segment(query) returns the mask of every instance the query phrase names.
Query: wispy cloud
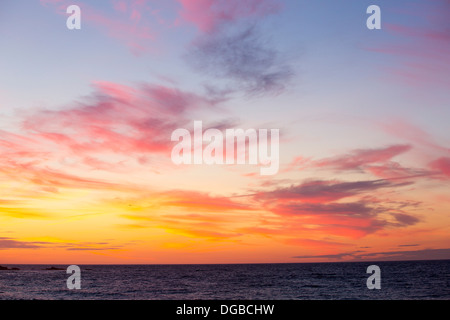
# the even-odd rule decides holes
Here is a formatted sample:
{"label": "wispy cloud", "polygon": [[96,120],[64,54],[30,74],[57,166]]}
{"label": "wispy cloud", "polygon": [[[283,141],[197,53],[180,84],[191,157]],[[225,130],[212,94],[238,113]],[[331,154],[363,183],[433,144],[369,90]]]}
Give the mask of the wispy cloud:
{"label": "wispy cloud", "polygon": [[[419,168],[411,168],[402,166],[399,162],[391,161],[394,157],[404,154],[412,149],[412,145],[393,145],[388,147],[369,149],[358,149],[344,155],[312,161],[306,162],[308,166],[335,170],[337,172],[344,172],[349,170],[369,173],[376,177],[384,179],[398,179],[403,178],[405,179],[429,176],[433,174],[430,170]],[[291,164],[291,168],[295,168],[295,164]]]}
{"label": "wispy cloud", "polygon": [[338,156],[338,157],[319,160],[315,162],[315,165],[320,167],[325,166],[334,168],[338,170],[361,170],[364,166],[375,163],[383,163],[390,160],[394,157],[411,150],[411,145],[393,145],[388,147],[375,149],[361,149],[355,150],[350,153],[343,156]]}
{"label": "wispy cloud", "polygon": [[248,94],[255,95],[282,92],[286,87],[293,74],[291,67],[283,61],[278,52],[273,48],[269,47],[255,26],[245,26],[241,28],[221,30],[215,33],[200,37],[193,44],[187,58],[194,68],[194,69],[214,78],[226,80],[225,85],[232,91],[243,91]]}
{"label": "wispy cloud", "polygon": [[435,160],[430,163],[430,167],[434,170],[436,170],[441,173],[444,177],[449,178],[450,178],[450,158],[448,157],[442,157],[440,158]]}
{"label": "wispy cloud", "polygon": [[410,183],[393,183],[387,180],[372,180],[348,182],[338,181],[331,181],[315,180],[288,187],[282,187],[274,190],[256,194],[255,198],[263,200],[277,200],[281,201],[290,200],[296,200],[304,202],[320,203],[333,201],[357,195],[363,192],[374,191],[378,189],[383,188],[408,185]]}
{"label": "wispy cloud", "polygon": [[110,250],[114,250],[121,249],[123,246],[112,246],[106,242],[68,242],[63,240],[47,241],[25,241],[7,237],[0,237],[0,250],[17,249],[35,249],[48,248],[72,250],[81,251],[91,251]]}
{"label": "wispy cloud", "polygon": [[358,251],[346,252],[336,254],[316,255],[310,255],[296,256],[293,258],[304,259],[316,259],[351,260],[386,261],[409,260],[418,260],[441,259],[450,259],[450,249],[421,249],[423,250],[400,251],[392,251],[376,252],[366,253],[362,251]]}
{"label": "wispy cloud", "polygon": [[[182,190],[170,190],[162,192],[145,195],[142,197],[119,200],[125,210],[129,209],[128,213],[119,215],[132,223],[126,224],[118,225],[119,228],[154,228],[161,229],[169,233],[189,237],[195,237],[205,239],[209,241],[225,241],[238,237],[244,233],[236,229],[236,224],[244,223],[246,214],[252,214],[258,210],[247,204],[237,201],[231,197],[220,197],[196,191]],[[240,216],[240,220],[235,218]]]}
{"label": "wispy cloud", "polygon": [[183,7],[180,16],[187,22],[194,24],[201,31],[191,44],[186,58],[194,70],[208,76],[211,80],[206,87],[211,92],[218,92],[228,95],[235,92],[243,92],[249,95],[272,94],[280,93],[285,89],[293,75],[293,70],[262,32],[254,21],[279,12],[282,7],[280,2],[276,1],[259,0],[241,1],[233,0],[229,1],[221,0],[217,1],[211,0],[179,0]]}
{"label": "wispy cloud", "polygon": [[244,2],[237,0],[177,0],[182,6],[180,13],[181,18],[186,22],[194,24],[200,31],[207,33],[216,32],[224,23],[233,23],[239,20],[250,17],[256,18],[279,12],[282,3],[277,0],[248,0]]}
{"label": "wispy cloud", "polygon": [[[83,24],[85,23],[98,29],[105,33],[106,35],[119,41],[130,49],[134,54],[138,55],[147,52],[156,51],[156,47],[155,42],[159,33],[158,29],[161,25],[163,20],[159,17],[159,11],[153,7],[152,2],[147,0],[119,1],[107,1],[111,8],[114,9],[112,14],[109,10],[100,10],[95,8],[95,4],[87,4],[86,2],[76,3],[81,7]],[[67,7],[73,4],[73,1],[65,0],[41,0],[42,4],[53,8],[58,14],[65,15]]]}
{"label": "wispy cloud", "polygon": [[226,211],[241,210],[249,210],[252,208],[247,204],[239,203],[228,197],[215,197],[204,193],[192,191],[177,191],[173,191],[165,192],[164,196],[169,200],[164,201],[162,205],[169,206],[180,207],[186,210],[205,211],[215,212],[218,211],[222,212]]}
{"label": "wispy cloud", "polygon": [[420,146],[428,148],[434,151],[443,152],[450,152],[450,148],[442,146],[432,135],[420,127],[414,124],[402,119],[394,119],[390,121],[385,121],[378,124],[381,129],[386,132],[398,138],[400,138],[412,143],[416,146]]}
{"label": "wispy cloud", "polygon": [[19,248],[33,249],[41,247],[39,243],[27,242],[15,240],[16,239],[5,237],[0,237],[0,250],[9,249],[21,249]]}

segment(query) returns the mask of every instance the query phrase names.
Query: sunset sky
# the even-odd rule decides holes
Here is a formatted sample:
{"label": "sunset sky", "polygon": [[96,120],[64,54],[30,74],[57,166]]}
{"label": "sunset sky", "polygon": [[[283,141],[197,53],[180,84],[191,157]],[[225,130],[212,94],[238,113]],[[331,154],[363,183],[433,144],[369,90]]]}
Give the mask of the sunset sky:
{"label": "sunset sky", "polygon": [[[92,1],[60,0],[0,1],[0,264],[38,263],[61,264],[144,264],[309,262],[361,260],[450,259],[450,19],[450,1],[310,0],[111,0]],[[277,175],[261,176],[259,165],[174,165],[171,159],[171,133],[178,128],[192,129],[195,120],[202,121],[205,128],[280,129],[280,166]],[[382,30],[368,30],[366,8],[374,3],[381,8]],[[74,3],[81,8],[81,30],[68,30],[66,8]]]}

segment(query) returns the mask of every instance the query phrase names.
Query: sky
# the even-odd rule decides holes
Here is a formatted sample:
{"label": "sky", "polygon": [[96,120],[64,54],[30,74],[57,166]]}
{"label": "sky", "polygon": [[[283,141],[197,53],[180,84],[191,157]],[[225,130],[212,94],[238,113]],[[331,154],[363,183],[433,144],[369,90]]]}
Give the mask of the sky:
{"label": "sky", "polygon": [[[90,1],[62,0],[2,0],[0,10],[0,264],[157,264],[318,262],[384,260],[450,259],[450,89],[450,42],[449,1],[281,0],[112,0]],[[280,167],[275,175],[260,175],[260,164],[175,165],[170,156],[175,144],[170,134],[180,127],[192,132],[195,121],[202,121],[204,128],[279,129]],[[81,8],[81,29],[67,29],[67,7],[74,4]],[[381,29],[367,29],[368,6],[377,4],[381,11]]]}

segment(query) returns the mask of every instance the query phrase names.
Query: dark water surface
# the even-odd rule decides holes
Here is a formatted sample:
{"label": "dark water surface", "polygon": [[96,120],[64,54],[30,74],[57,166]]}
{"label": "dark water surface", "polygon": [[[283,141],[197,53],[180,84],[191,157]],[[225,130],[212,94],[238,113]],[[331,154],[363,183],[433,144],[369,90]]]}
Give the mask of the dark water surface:
{"label": "dark water surface", "polygon": [[[132,299],[162,300],[226,299],[238,300],[263,299],[267,300],[314,299],[441,299],[450,300],[450,260],[435,261],[369,262],[337,263],[269,264],[225,265],[81,265],[81,290],[67,290],[66,281],[69,276],[66,272],[67,265],[61,266],[53,265],[65,270],[43,270],[49,265],[2,265],[10,268],[15,267],[21,270],[0,270],[0,300],[19,299]],[[366,273],[367,266],[377,264],[381,269],[381,290],[369,290],[366,285],[367,278],[371,275]]]}

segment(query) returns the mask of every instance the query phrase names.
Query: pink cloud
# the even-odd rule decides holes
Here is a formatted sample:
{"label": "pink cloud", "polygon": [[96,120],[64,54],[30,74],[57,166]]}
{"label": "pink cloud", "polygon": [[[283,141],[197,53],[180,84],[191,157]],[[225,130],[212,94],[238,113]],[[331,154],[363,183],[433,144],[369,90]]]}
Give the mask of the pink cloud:
{"label": "pink cloud", "polygon": [[448,157],[442,157],[430,163],[430,167],[434,170],[436,170],[447,177],[450,178],[450,158]]}
{"label": "pink cloud", "polygon": [[290,238],[283,241],[287,244],[296,246],[312,248],[324,250],[322,249],[326,248],[330,248],[346,246],[349,244],[330,241],[321,240],[317,240],[298,238]]}
{"label": "pink cloud", "polygon": [[288,203],[283,203],[273,206],[270,210],[274,213],[284,218],[304,224],[314,225],[314,229],[304,230],[303,232],[324,234],[356,239],[377,231],[382,229],[388,226],[387,222],[378,217],[379,210],[373,207],[367,202],[362,202],[338,203],[334,202],[322,203],[301,203],[293,201]]}
{"label": "pink cloud", "polygon": [[375,176],[385,179],[413,178],[423,176],[428,176],[432,174],[432,172],[422,169],[418,169],[408,168],[404,167],[396,162],[390,161],[383,164],[366,166],[366,170],[371,173]]}
{"label": "pink cloud", "polygon": [[[95,8],[91,5],[84,3],[78,3],[81,10],[83,24],[86,23],[91,26],[97,27],[111,37],[118,40],[129,48],[136,55],[156,50],[154,43],[157,37],[157,28],[160,27],[160,19],[156,18],[158,11],[153,9],[148,0],[134,0],[132,1],[112,1],[111,6],[115,11],[115,15],[108,14]],[[67,16],[66,8],[74,3],[68,0],[41,0],[41,5],[53,7],[58,14]]]}
{"label": "pink cloud", "polygon": [[[432,41],[450,41],[450,34],[444,31],[439,30],[426,30],[395,24],[391,24],[387,23],[383,26],[389,31],[403,36],[412,37],[416,37],[421,38]],[[436,54],[440,54],[437,51]]]}
{"label": "pink cloud", "polygon": [[114,172],[125,172],[134,166],[145,165],[151,170],[152,159],[158,159],[158,165],[171,165],[170,152],[173,146],[170,138],[172,131],[191,122],[191,112],[213,107],[214,103],[201,96],[174,88],[152,85],[142,85],[134,87],[109,82],[97,81],[94,85],[94,93],[83,101],[78,101],[67,108],[56,111],[41,110],[25,118],[22,123],[21,133],[15,133],[0,131],[0,174],[15,180],[28,181],[43,188],[73,187],[94,188],[119,188],[115,184],[62,173],[68,167],[84,169],[104,170]]}
{"label": "pink cloud", "polygon": [[21,162],[19,158],[17,161],[12,159],[8,161],[0,161],[0,174],[4,177],[8,177],[11,181],[22,182],[27,182],[33,185],[30,189],[36,192],[42,191],[47,192],[57,193],[59,188],[99,189],[116,190],[132,190],[131,187],[91,178],[82,177],[67,173],[61,172],[61,170],[52,169],[46,166],[40,164],[45,161],[33,162]]}
{"label": "pink cloud", "polygon": [[412,178],[422,176],[426,176],[432,174],[429,170],[404,167],[400,163],[392,161],[393,158],[411,150],[412,146],[408,144],[399,144],[382,148],[364,149],[356,149],[346,154],[318,160],[306,159],[302,157],[297,157],[285,168],[283,172],[288,172],[294,170],[305,170],[309,168],[317,168],[330,169],[338,171],[343,171],[352,170],[370,173],[375,176],[384,179],[389,179]]}
{"label": "pink cloud", "polygon": [[127,7],[128,7],[127,1],[123,0],[117,0],[113,2],[113,6],[115,10],[119,12],[124,13],[127,11]]}
{"label": "pink cloud", "polygon": [[130,9],[132,12],[127,12],[119,19],[114,17],[110,17],[96,10],[88,8],[89,9],[83,9],[83,17],[89,22],[105,30],[109,36],[117,39],[129,47],[133,53],[138,54],[154,49],[153,44],[156,38],[156,30],[141,18],[141,13],[136,9]]}
{"label": "pink cloud", "polygon": [[370,173],[375,176],[384,179],[406,179],[424,176],[428,176],[432,174],[429,170],[423,169],[403,167],[400,163],[391,161],[391,159],[409,151],[412,149],[412,145],[393,145],[388,147],[375,149],[358,149],[344,155],[310,162],[309,164],[313,167],[328,168],[341,171],[350,170],[356,170]]}
{"label": "pink cloud", "polygon": [[395,136],[412,142],[416,145],[420,145],[429,148],[436,150],[434,151],[449,152],[450,148],[444,147],[437,142],[429,133],[417,126],[406,121],[402,120],[392,120],[394,121],[380,123],[379,126],[386,132]]}
{"label": "pink cloud", "polygon": [[188,111],[212,105],[208,100],[200,96],[169,87],[144,85],[139,88],[135,88],[108,82],[94,82],[97,90],[90,100],[85,103],[78,104],[71,108],[59,111],[43,111],[27,118],[23,127],[33,133],[33,137],[52,142],[77,154],[90,154],[98,152],[113,152],[125,155],[148,153],[163,153],[169,151],[171,147],[169,140],[171,132],[182,125],[187,121],[184,117]]}
{"label": "pink cloud", "polygon": [[315,166],[322,167],[331,167],[340,170],[349,170],[360,169],[364,166],[369,164],[385,162],[391,159],[396,156],[406,152],[411,149],[411,145],[394,145],[388,147],[376,149],[363,149],[355,150],[351,153],[346,155],[327,159],[319,160],[315,162]]}
{"label": "pink cloud", "polygon": [[180,15],[184,20],[195,25],[201,32],[211,32],[216,30],[222,23],[230,23],[243,18],[252,17],[260,17],[275,13],[280,9],[280,4],[278,1],[260,0],[250,0],[246,1],[234,0],[177,0],[183,7]]}
{"label": "pink cloud", "polygon": [[281,173],[299,170],[304,170],[310,164],[311,160],[312,159],[308,159],[302,156],[297,156],[299,157],[295,157],[290,163],[288,163],[286,167],[279,172],[283,172]]}
{"label": "pink cloud", "polygon": [[93,83],[99,91],[99,92],[111,97],[114,99],[122,101],[131,101],[133,97],[137,92],[134,88],[121,84],[105,81],[94,81]]}

